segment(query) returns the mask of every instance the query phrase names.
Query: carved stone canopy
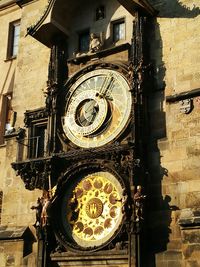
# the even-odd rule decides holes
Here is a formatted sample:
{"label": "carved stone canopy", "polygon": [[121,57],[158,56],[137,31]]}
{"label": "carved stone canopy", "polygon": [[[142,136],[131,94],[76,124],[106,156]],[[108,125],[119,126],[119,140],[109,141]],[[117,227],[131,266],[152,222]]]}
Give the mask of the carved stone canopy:
{"label": "carved stone canopy", "polygon": [[[91,1],[89,0],[86,1],[82,0],[77,1],[67,0],[50,0],[41,18],[32,25],[27,29],[27,34],[31,35],[36,39],[45,45],[51,48],[52,41],[54,36],[62,36],[65,40],[69,35],[69,30],[71,22],[71,18],[70,14],[76,14],[76,11],[80,5],[86,5]],[[147,15],[153,16],[152,15],[156,14],[155,9],[151,6],[147,0],[119,0],[115,2],[118,2],[129,12],[134,16],[136,9]],[[17,0],[17,4],[22,7],[22,5],[32,0]],[[45,34],[46,31],[49,34]]]}

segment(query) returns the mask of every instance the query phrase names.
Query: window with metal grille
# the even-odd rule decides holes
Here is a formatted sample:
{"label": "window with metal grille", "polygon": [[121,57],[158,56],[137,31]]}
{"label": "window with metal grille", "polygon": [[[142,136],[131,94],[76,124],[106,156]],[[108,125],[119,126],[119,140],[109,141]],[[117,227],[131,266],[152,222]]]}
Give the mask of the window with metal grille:
{"label": "window with metal grille", "polygon": [[47,137],[47,122],[45,121],[34,123],[31,130],[31,135],[29,139],[29,158],[36,158],[45,156],[46,151]]}

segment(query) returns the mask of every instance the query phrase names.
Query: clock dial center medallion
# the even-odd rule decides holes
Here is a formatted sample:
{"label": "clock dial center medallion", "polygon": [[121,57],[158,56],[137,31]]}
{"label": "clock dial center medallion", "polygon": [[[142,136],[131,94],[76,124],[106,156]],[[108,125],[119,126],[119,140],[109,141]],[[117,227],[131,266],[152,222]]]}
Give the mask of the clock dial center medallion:
{"label": "clock dial center medallion", "polygon": [[101,200],[97,198],[93,198],[89,200],[86,205],[86,213],[88,216],[89,217],[93,219],[97,218],[102,215],[103,209],[103,204]]}
{"label": "clock dial center medallion", "polygon": [[67,113],[65,117],[65,125],[67,125],[70,131],[75,133],[81,136],[88,136],[95,133],[103,124],[106,118],[108,109],[108,104],[106,100],[106,99],[96,96],[96,92],[91,90],[88,90],[81,92],[73,101],[69,106]]}

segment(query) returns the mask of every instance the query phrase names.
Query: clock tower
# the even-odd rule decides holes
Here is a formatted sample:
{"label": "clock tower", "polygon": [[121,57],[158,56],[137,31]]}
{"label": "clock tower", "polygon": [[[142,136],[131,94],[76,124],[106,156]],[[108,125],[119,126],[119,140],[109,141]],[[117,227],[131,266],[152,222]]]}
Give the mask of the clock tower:
{"label": "clock tower", "polygon": [[[141,266],[141,240],[145,218],[144,209],[145,187],[144,134],[145,110],[145,82],[149,74],[149,68],[144,49],[144,27],[148,20],[155,12],[147,1],[90,1],[86,4],[82,1],[69,1],[55,0],[50,2],[41,19],[33,26],[28,29],[28,34],[32,36],[51,49],[45,107],[41,110],[26,112],[25,120],[29,137],[29,160],[24,163],[14,163],[13,167],[19,172],[28,189],[40,188],[43,192],[43,196],[39,199],[38,204],[41,208],[41,213],[35,225],[38,237],[38,267],[51,266],[55,263],[59,266],[98,266],[102,267],[107,265],[129,267]],[[43,145],[47,148],[45,154],[40,149],[36,158],[32,152],[36,145],[33,141],[34,135],[38,133],[45,136]]]}

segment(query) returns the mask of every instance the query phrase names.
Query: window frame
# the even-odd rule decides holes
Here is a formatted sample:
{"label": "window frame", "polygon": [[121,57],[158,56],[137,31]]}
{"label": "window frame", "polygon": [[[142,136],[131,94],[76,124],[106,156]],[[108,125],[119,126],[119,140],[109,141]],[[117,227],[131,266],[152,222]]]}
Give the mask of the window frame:
{"label": "window frame", "polygon": [[[9,23],[8,37],[7,54],[7,60],[16,58],[18,54],[19,43],[20,35],[20,21],[19,19],[14,21],[13,21]],[[17,43],[17,51],[18,52],[14,53],[14,44],[16,39],[15,38],[15,32],[16,26],[19,26],[19,33]]]}
{"label": "window frame", "polygon": [[[81,53],[87,53],[89,51],[90,41],[90,30],[91,29],[87,28],[83,30],[78,32],[77,35],[78,33],[78,52]],[[86,50],[82,50],[81,47],[81,36],[85,35],[83,34],[88,34],[88,49]]]}
{"label": "window frame", "polygon": [[[29,127],[28,146],[28,153],[27,158],[32,159],[45,157],[46,153],[47,153],[46,149],[47,144],[47,140],[45,138],[45,129],[47,135],[47,127],[48,122],[47,118],[43,118],[45,119],[33,120],[31,123],[30,127]],[[44,130],[44,140],[42,141],[42,145],[40,142],[41,142],[39,138],[42,136],[38,133],[42,130],[42,127]],[[44,147],[43,148],[43,152],[40,151],[41,145]],[[40,149],[39,147],[40,145]]]}
{"label": "window frame", "polygon": [[10,93],[3,94],[2,97],[0,117],[0,145],[4,145],[5,142],[4,137],[6,133],[6,125],[8,117],[9,107],[13,106],[12,105],[12,92],[8,92]]}
{"label": "window frame", "polygon": [[[125,17],[123,17],[118,19],[117,19],[113,21],[111,21],[111,32],[112,42],[115,43],[119,42],[120,41],[125,41],[126,39],[126,22]],[[115,39],[114,28],[116,25],[122,24],[123,23],[124,25],[124,38],[120,39]]]}

